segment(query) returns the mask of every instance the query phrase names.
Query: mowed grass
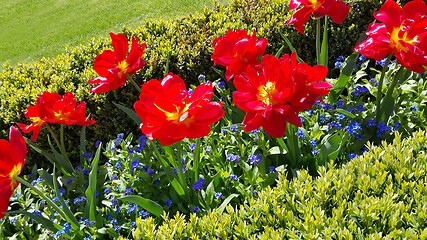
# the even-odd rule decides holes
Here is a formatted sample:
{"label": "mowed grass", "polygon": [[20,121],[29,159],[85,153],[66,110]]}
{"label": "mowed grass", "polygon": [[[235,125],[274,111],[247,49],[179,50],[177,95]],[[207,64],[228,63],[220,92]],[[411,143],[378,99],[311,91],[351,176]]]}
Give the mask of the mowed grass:
{"label": "mowed grass", "polygon": [[[108,37],[109,32],[119,33],[123,26],[132,27],[138,27],[146,19],[172,18],[189,15],[189,13],[202,11],[204,7],[213,7],[213,0],[2,0],[0,11],[0,65],[7,61],[11,64],[26,63],[39,60],[44,57],[54,57],[64,52],[67,45],[72,47],[88,43],[92,37]],[[228,0],[219,0],[218,3],[226,3]]]}

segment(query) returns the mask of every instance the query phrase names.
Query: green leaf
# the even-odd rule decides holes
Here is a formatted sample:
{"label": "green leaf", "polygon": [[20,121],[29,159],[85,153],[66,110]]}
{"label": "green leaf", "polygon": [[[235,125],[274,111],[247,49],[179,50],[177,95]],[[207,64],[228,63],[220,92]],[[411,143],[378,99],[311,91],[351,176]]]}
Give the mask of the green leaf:
{"label": "green leaf", "polygon": [[54,166],[55,162],[56,164],[60,165],[60,164],[54,156],[46,150],[43,149],[38,146],[35,142],[30,139],[24,137],[25,140],[27,144],[37,152],[41,154],[47,158]]}
{"label": "green leaf", "polygon": [[354,119],[356,116],[353,114],[343,109],[335,109],[335,111],[344,115],[352,119]]}
{"label": "green leaf", "polygon": [[45,171],[46,170],[41,169],[38,171],[40,176],[41,176],[45,183],[46,183],[53,188],[54,186],[53,182],[53,178],[52,175]]}
{"label": "green leaf", "polygon": [[282,46],[277,52],[275,56],[276,58],[280,58],[283,51],[285,47],[286,46]]}
{"label": "green leaf", "polygon": [[321,159],[320,159],[318,164],[319,166],[323,165],[329,160],[331,160],[336,159],[340,151],[343,144],[342,143],[346,142],[349,136],[348,133],[343,133],[345,132],[341,131],[334,134],[329,138],[325,141],[321,148]]}
{"label": "green leaf", "polygon": [[[176,176],[172,171],[170,165],[159,152],[156,145],[155,146],[154,141],[149,141],[149,146],[152,150],[157,158],[161,160],[159,161],[163,164],[165,172],[172,186],[175,190],[180,196],[184,196],[185,194],[185,192],[183,188],[179,182],[176,178]],[[168,151],[167,147],[165,150],[166,151]]]}
{"label": "green leaf", "polygon": [[48,142],[51,149],[54,154],[56,161],[52,164],[56,165],[56,163],[61,167],[59,168],[64,174],[69,175],[73,173],[74,171],[73,167],[66,157],[58,152],[53,145],[50,140],[50,138],[48,135]]}
{"label": "green leaf", "polygon": [[395,75],[391,84],[390,85],[388,90],[385,96],[382,100],[380,109],[381,113],[380,121],[383,122],[388,123],[389,118],[391,117],[394,112],[396,103],[395,104],[396,99],[393,95],[394,90],[398,83],[399,82],[403,82],[407,80],[412,74],[413,73],[402,66],[401,66],[398,71]]}
{"label": "green leaf", "polygon": [[137,114],[135,111],[122,105],[118,104],[114,102],[113,103],[114,105],[125,113],[130,117],[132,118],[135,123],[139,126],[142,122],[142,120]]}
{"label": "green leaf", "polygon": [[53,223],[53,222],[46,218],[39,215],[35,215],[35,214],[24,211],[16,210],[18,211],[9,211],[5,213],[8,214],[20,214],[25,215],[33,219],[42,225],[43,227],[48,229],[52,231],[52,232],[56,232],[61,229],[63,227]]}
{"label": "green leaf", "polygon": [[214,185],[214,181],[212,180],[208,185],[206,189],[206,196],[205,200],[206,200],[208,206],[210,206],[212,204],[214,195],[215,194]]}
{"label": "green leaf", "polygon": [[338,95],[347,84],[350,79],[350,77],[352,74],[359,57],[359,53],[355,52],[353,52],[346,60],[343,65],[345,66],[341,69],[341,72],[337,82],[332,89],[332,90],[336,91]]}
{"label": "green leaf", "polygon": [[214,67],[211,67],[217,74],[221,75],[222,74],[221,70],[218,69]]}
{"label": "green leaf", "polygon": [[89,185],[85,192],[87,200],[87,203],[85,211],[89,216],[85,216],[88,217],[90,221],[95,221],[96,219],[96,193],[97,177],[98,163],[99,161],[102,144],[103,143],[99,144],[99,145],[94,158],[92,162],[92,168],[90,173],[89,174]]}
{"label": "green leaf", "polygon": [[219,75],[220,75],[221,79],[222,79],[228,83],[227,79],[226,78],[224,73],[220,70],[212,66],[211,68]]}
{"label": "green leaf", "polygon": [[86,137],[86,125],[82,126],[82,128],[80,138],[80,164],[83,165],[84,159],[83,154],[86,153],[86,141],[85,143]]}
{"label": "green leaf", "polygon": [[278,146],[273,146],[275,147],[270,148],[268,151],[270,155],[286,154],[287,152],[286,150]]}
{"label": "green leaf", "polygon": [[[279,152],[285,152],[285,153],[289,152],[289,151],[285,143],[284,142],[283,138],[276,138],[277,142],[278,142],[279,146],[280,147]],[[275,151],[275,149],[272,150]]]}
{"label": "green leaf", "polygon": [[163,213],[163,210],[161,206],[153,201],[142,197],[140,196],[132,195],[128,195],[120,198],[118,198],[118,199],[134,203],[135,204],[137,204],[154,215],[158,217]]}
{"label": "green leaf", "polygon": [[171,184],[175,190],[180,196],[184,196],[185,194],[185,192],[183,188],[179,182],[176,178],[172,178],[174,179],[171,182]]}
{"label": "green leaf", "polygon": [[35,193],[41,197],[41,198],[46,200],[47,204],[57,211],[61,217],[65,220],[67,220],[67,218],[65,214],[61,208],[54,202],[42,192],[37,188],[29,183],[24,179],[20,178],[19,176],[15,176],[14,179],[18,180],[20,182],[28,188],[35,192]]}
{"label": "green leaf", "polygon": [[218,212],[221,213],[223,212],[225,208],[234,197],[238,197],[238,195],[236,194],[232,194],[228,196],[220,206],[219,208],[218,206]]}
{"label": "green leaf", "polygon": [[[66,217],[67,217],[67,221],[71,223],[72,228],[75,230],[79,229],[79,225],[78,221],[73,214],[68,206],[65,202],[61,194],[59,193],[58,184],[56,177],[53,177],[52,179],[53,181],[54,189],[56,196],[61,204]],[[56,176],[55,167],[53,169],[53,176]]]}
{"label": "green leaf", "polygon": [[284,40],[288,46],[291,51],[296,53],[297,60],[299,63],[304,62],[299,56],[296,50],[293,46],[292,44],[286,36],[285,36],[280,32],[279,32],[281,36]]}
{"label": "green leaf", "polygon": [[323,38],[321,46],[321,52],[320,57],[321,65],[328,67],[328,31],[327,32],[328,24],[328,18],[329,17],[325,16],[325,22],[324,27]]}

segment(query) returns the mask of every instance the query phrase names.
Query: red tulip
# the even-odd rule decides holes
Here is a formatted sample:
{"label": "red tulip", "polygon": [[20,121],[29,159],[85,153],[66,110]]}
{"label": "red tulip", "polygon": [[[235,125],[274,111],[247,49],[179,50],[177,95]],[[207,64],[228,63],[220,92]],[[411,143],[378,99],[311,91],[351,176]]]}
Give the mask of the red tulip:
{"label": "red tulip", "polygon": [[309,17],[313,14],[315,18],[319,18],[326,15],[330,16],[335,23],[340,24],[345,18],[348,15],[350,7],[346,5],[340,0],[291,0],[289,6],[290,10],[294,10],[300,6],[303,6],[299,10],[295,12],[287,24],[294,24],[296,29],[302,34],[304,34],[303,30],[304,24],[308,21]]}
{"label": "red tulip", "polygon": [[99,84],[90,90],[91,92],[100,93],[106,92],[117,89],[127,81],[127,74],[132,74],[143,67],[145,63],[141,58],[146,44],[139,45],[139,40],[132,37],[132,46],[128,56],[126,57],[129,47],[127,37],[123,34],[116,34],[110,33],[112,40],[112,44],[115,51],[110,50],[106,50],[95,58],[94,65],[94,69],[100,76],[88,81],[92,84]]}
{"label": "red tulip", "polygon": [[134,105],[135,111],[144,122],[139,127],[145,135],[151,140],[158,139],[162,145],[169,145],[187,138],[193,139],[205,136],[210,133],[210,125],[216,122],[223,116],[225,112],[222,108],[222,103],[218,102],[211,102],[211,97],[213,94],[213,88],[211,83],[206,83],[197,87],[192,94],[189,94],[182,79],[179,76],[169,73],[161,82],[155,78],[142,85],[140,99]]}
{"label": "red tulip", "polygon": [[399,63],[408,69],[420,73],[426,72],[423,66],[427,65],[427,38],[425,37],[427,33],[427,7],[425,2],[421,0],[416,0],[409,2],[402,8],[395,1],[387,0],[380,9],[380,10],[374,13],[374,17],[381,22],[371,23],[366,33],[369,38],[356,46],[353,50],[378,61],[386,57],[389,53],[393,53]]}
{"label": "red tulip", "polygon": [[86,112],[86,106],[85,102],[81,102],[76,108],[76,100],[72,93],[66,93],[63,97],[55,93],[46,92],[38,97],[37,98],[36,106],[29,106],[28,110],[23,114],[33,123],[28,125],[17,123],[24,133],[27,133],[33,131],[32,140],[36,140],[42,127],[45,122],[54,123],[59,123],[69,125],[87,125],[94,124],[95,120],[90,120],[85,116]]}
{"label": "red tulip", "polygon": [[293,109],[298,112],[311,108],[316,101],[317,100],[321,100],[320,96],[325,96],[329,93],[329,89],[333,87],[333,85],[327,82],[320,82],[326,78],[328,72],[328,68],[322,65],[309,66],[307,63],[297,63],[296,54],[294,51],[289,59],[288,55],[284,55],[283,60],[291,63],[292,69],[292,75],[295,85],[296,90],[294,95],[290,101]]}
{"label": "red tulip", "polygon": [[287,122],[299,127],[301,126],[301,121],[296,113],[303,110],[310,108],[319,97],[327,94],[328,90],[325,90],[333,85],[317,82],[326,78],[327,68],[323,66],[316,66],[312,67],[305,64],[297,64],[294,52],[291,60],[286,54],[283,58],[278,59],[271,55],[265,55],[262,60],[261,67],[262,72],[258,73],[252,66],[248,66],[247,73],[247,80],[243,77],[236,77],[234,84],[237,90],[233,95],[233,100],[237,107],[247,112],[242,124],[244,124],[244,131],[251,131],[261,127],[271,136],[279,138],[283,137],[286,131]]}
{"label": "red tulip", "polygon": [[255,29],[252,35],[250,35],[244,30],[238,30],[234,32],[229,30],[225,36],[216,38],[213,42],[214,52],[211,58],[215,64],[219,64],[226,67],[226,72],[225,74],[227,81],[237,75],[243,74],[246,70],[248,65],[250,65],[257,68],[260,63],[257,58],[258,57],[264,55],[268,41],[265,37],[258,40],[257,41]]}
{"label": "red tulip", "polygon": [[10,127],[9,142],[3,139],[0,140],[0,218],[3,218],[5,216],[4,212],[6,212],[8,208],[10,198],[13,193],[18,186],[19,182],[13,178],[19,175],[25,163],[26,159],[27,149],[25,141],[21,133],[14,127]]}

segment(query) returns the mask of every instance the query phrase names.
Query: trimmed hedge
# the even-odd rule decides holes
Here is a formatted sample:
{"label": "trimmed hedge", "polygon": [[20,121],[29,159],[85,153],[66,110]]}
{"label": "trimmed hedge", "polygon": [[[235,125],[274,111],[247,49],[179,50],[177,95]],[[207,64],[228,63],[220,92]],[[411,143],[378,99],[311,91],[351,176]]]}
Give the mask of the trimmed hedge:
{"label": "trimmed hedge", "polygon": [[298,177],[290,181],[284,175],[280,174],[277,186],[260,192],[258,197],[249,199],[247,203],[237,208],[228,205],[224,213],[215,210],[202,216],[191,215],[186,219],[185,215],[163,216],[164,221],[157,226],[153,218],[137,219],[137,228],[133,233],[134,239],[297,239],[427,239],[427,136],[425,131],[414,132],[412,138],[402,139],[398,134],[392,144],[383,143],[380,147],[368,145],[369,151],[349,162],[341,168],[321,169],[319,177],[314,179],[304,170],[300,171]]}
{"label": "trimmed hedge", "polygon": [[[197,76],[202,73],[212,80],[220,77],[211,69],[213,62],[209,60],[213,52],[212,43],[214,38],[224,35],[228,30],[245,29],[249,30],[256,29],[258,37],[265,37],[270,40],[266,53],[275,53],[284,43],[280,33],[288,37],[305,60],[313,65],[315,56],[313,19],[306,24],[305,37],[296,31],[292,25],[285,25],[290,16],[287,0],[232,0],[226,5],[215,4],[214,8],[182,18],[171,20],[146,20],[141,27],[134,29],[124,28],[123,31],[127,36],[134,35],[147,45],[143,57],[147,63],[142,70],[135,73],[135,81],[140,84],[153,78],[162,79],[166,63],[169,59],[170,70],[184,79],[187,84],[198,84]],[[5,64],[0,75],[0,138],[7,138],[7,131],[10,125],[17,122],[28,123],[23,113],[30,104],[34,104],[37,96],[45,91],[50,91],[62,94],[69,91],[75,95],[78,101],[86,101],[88,110],[97,123],[87,128],[87,138],[92,145],[96,140],[106,141],[113,138],[118,132],[138,133],[137,126],[110,102],[117,102],[131,108],[138,97],[137,91],[129,86],[104,94],[95,94],[88,92],[91,86],[87,81],[97,76],[93,69],[93,62],[96,56],[106,49],[111,48],[111,40],[104,38],[94,39],[86,45],[67,50],[65,54],[53,59],[43,59],[38,62],[16,66]],[[373,21],[372,12],[378,10],[383,1],[373,0],[355,0],[350,14],[341,26],[330,22],[330,64],[332,68],[336,56],[349,54],[360,34],[365,32],[369,23]],[[78,143],[79,127],[69,126],[67,131],[69,142],[68,146],[73,150]],[[43,130],[37,143],[46,143],[46,131]]]}

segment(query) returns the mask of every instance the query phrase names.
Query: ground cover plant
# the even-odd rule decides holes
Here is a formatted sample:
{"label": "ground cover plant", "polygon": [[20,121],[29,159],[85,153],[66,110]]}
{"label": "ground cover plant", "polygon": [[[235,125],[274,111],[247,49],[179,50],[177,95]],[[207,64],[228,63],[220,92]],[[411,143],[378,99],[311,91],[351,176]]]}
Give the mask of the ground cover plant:
{"label": "ground cover plant", "polygon": [[[134,88],[139,98],[131,105],[109,103],[125,114],[139,131],[118,132],[116,138],[107,142],[86,143],[86,134],[96,122],[86,111],[86,102],[77,100],[71,91],[63,94],[46,91],[38,96],[36,102],[28,106],[24,114],[27,119],[17,125],[27,138],[14,127],[10,127],[10,139],[0,141],[0,159],[5,163],[1,170],[1,207],[5,212],[1,222],[1,236],[17,238],[91,239],[156,238],[256,238],[308,238],[329,237],[340,239],[368,237],[375,238],[404,236],[411,238],[425,235],[425,155],[425,132],[414,132],[425,127],[425,80],[427,4],[420,0],[414,0],[402,6],[391,0],[386,0],[374,14],[376,22],[371,24],[366,33],[368,38],[354,46],[351,56],[339,56],[334,64],[339,74],[337,78],[330,78],[328,41],[329,19],[340,25],[351,10],[344,1],[289,2],[289,8],[297,10],[287,22],[303,34],[310,15],[314,15],[316,28],[314,64],[307,63],[290,38],[282,37],[282,48],[268,53],[270,41],[254,29],[231,29],[212,41],[213,52],[211,58],[216,77],[200,74],[196,83],[188,84],[165,63],[162,80],[150,79],[138,86],[137,75],[145,64],[146,44],[133,36],[129,38],[121,33],[110,33],[111,45],[93,59],[93,68],[97,75],[88,81],[91,93],[102,94],[125,88]],[[20,177],[28,149],[36,151],[52,164],[47,168],[32,167],[31,173]],[[82,124],[79,144],[72,145],[79,153],[79,166],[68,150],[64,125],[74,128]],[[48,150],[40,146],[38,136],[48,131]],[[273,193],[277,201],[265,205],[268,196]],[[414,191],[408,196],[404,190],[410,185]],[[226,210],[223,221],[214,220]],[[394,206],[393,210],[386,211],[384,206]],[[389,147],[394,134],[396,143]],[[334,227],[327,227],[328,220]],[[396,220],[402,214],[403,221]],[[383,149],[374,146],[383,144]]]}

